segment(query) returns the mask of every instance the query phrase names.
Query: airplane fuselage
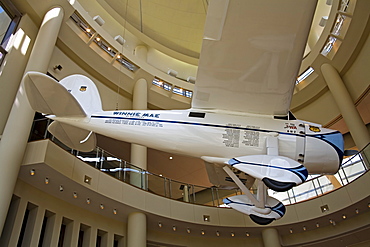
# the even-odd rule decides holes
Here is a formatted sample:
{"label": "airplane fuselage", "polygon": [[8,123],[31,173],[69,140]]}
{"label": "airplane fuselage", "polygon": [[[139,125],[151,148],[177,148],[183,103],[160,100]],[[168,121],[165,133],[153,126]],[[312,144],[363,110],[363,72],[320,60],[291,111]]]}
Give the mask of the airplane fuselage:
{"label": "airplane fuselage", "polygon": [[[279,155],[288,157],[303,163],[310,173],[332,173],[337,171],[339,155],[331,145],[317,137],[312,138],[321,134],[338,135],[337,131],[325,129],[319,125],[296,120],[287,120],[275,119],[270,116],[250,115],[237,115],[190,109],[188,110],[143,110],[109,111],[93,113],[90,118],[66,118],[54,117],[54,119],[74,126],[92,131],[116,139],[145,146],[166,152],[197,157],[213,157],[230,159],[239,156],[266,154],[266,137],[271,136],[278,137],[278,145]],[[304,157],[308,154],[318,156],[333,156],[327,162],[321,159],[318,164],[314,157]],[[315,143],[310,144],[309,138],[313,139]],[[307,148],[311,149],[307,153]]]}

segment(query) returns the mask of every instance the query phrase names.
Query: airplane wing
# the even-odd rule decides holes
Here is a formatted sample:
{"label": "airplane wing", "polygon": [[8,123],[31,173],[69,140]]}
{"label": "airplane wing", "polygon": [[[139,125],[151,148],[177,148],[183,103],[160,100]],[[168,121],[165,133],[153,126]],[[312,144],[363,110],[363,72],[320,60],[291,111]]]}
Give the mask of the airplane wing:
{"label": "airplane wing", "polygon": [[316,5],[316,0],[212,0],[209,5],[205,27],[205,33],[203,41],[192,104],[192,108],[203,109],[234,111],[268,115],[277,115],[284,116],[288,114],[289,109],[295,83],[302,58]]}

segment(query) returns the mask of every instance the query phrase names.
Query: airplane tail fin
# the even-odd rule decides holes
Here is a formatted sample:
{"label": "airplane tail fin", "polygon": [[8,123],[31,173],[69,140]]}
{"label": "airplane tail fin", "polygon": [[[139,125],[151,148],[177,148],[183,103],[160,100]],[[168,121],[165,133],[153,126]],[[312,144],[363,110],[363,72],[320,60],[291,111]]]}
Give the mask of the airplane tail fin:
{"label": "airplane tail fin", "polygon": [[[72,75],[65,78],[58,82],[45,74],[37,72],[28,72],[24,78],[25,90],[31,106],[34,110],[42,113],[59,117],[80,117],[82,118],[89,117],[92,113],[102,111],[102,107],[99,93],[94,83],[87,77],[80,75]],[[66,145],[74,149],[85,152],[93,150],[96,145],[96,136],[93,132],[75,127],[68,124],[58,122],[54,122],[47,128],[56,138]]]}
{"label": "airplane tail fin", "polygon": [[59,83],[52,78],[42,73],[36,72],[29,72],[25,75],[24,80],[25,90],[31,106],[34,110],[42,113],[59,117],[64,117],[68,116],[72,117],[86,117],[90,115],[94,112],[102,111],[102,107],[99,93],[94,83],[88,78],[82,75],[72,75],[62,79]]}

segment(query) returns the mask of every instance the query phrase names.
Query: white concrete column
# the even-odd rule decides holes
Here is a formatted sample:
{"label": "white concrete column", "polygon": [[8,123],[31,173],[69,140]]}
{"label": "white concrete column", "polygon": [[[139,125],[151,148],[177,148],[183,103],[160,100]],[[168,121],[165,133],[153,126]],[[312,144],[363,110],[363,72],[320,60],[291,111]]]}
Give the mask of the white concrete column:
{"label": "white concrete column", "polygon": [[[23,83],[22,81],[19,89],[10,114],[4,130],[2,138],[0,142],[0,156],[1,160],[0,165],[0,217],[0,233],[2,231],[18,174],[19,170],[27,143],[35,112],[31,109],[24,91]],[[55,44],[63,18],[64,12],[61,7],[55,7],[48,11],[45,16],[40,28],[28,62],[25,71],[33,71],[46,72]]]}
{"label": "white concrete column", "polygon": [[[13,220],[12,225],[10,229],[3,229],[10,232],[10,236],[9,236],[7,245],[4,244],[4,246],[17,246],[17,245],[21,230],[23,221],[27,207],[28,201],[23,198],[20,198],[17,203],[14,203],[15,209],[14,208],[15,213],[14,222]],[[5,230],[4,233],[5,235]]]}
{"label": "white concrete column", "polygon": [[[133,110],[147,110],[147,81],[144,79],[139,79],[135,84],[133,94]],[[143,146],[135,144],[131,144],[131,164],[132,164],[144,170],[147,170],[147,148]],[[138,187],[145,189],[146,187],[146,179],[144,174],[131,172],[130,177],[130,183]]]}
{"label": "white concrete column", "polygon": [[37,246],[39,242],[43,222],[45,214],[45,209],[41,207],[38,207],[31,209],[28,216],[27,223],[22,243],[22,246],[26,247],[29,246]]}
{"label": "white concrete column", "polygon": [[62,215],[58,214],[51,215],[53,216],[48,217],[48,220],[46,226],[44,238],[43,243],[43,247],[56,246],[58,246],[59,237],[60,235],[60,231],[62,223]]}
{"label": "white concrete column", "polygon": [[146,247],[147,229],[147,222],[146,215],[143,213],[139,212],[135,212],[130,214],[129,214],[128,218],[127,229],[127,247]]}
{"label": "white concrete column", "polygon": [[70,221],[66,226],[65,234],[63,243],[63,247],[77,247],[78,243],[79,232],[80,228],[80,223],[76,221]]}
{"label": "white concrete column", "polygon": [[281,247],[280,240],[280,238],[278,232],[275,228],[266,228],[262,230],[262,236],[264,247]]}
{"label": "white concrete column", "polygon": [[85,247],[96,246],[97,232],[97,228],[94,226],[92,226],[85,230],[84,234],[83,245],[81,246]]}
{"label": "white concrete column", "polygon": [[333,66],[329,64],[323,64],[321,67],[321,71],[330,91],[338,106],[345,122],[348,127],[352,137],[358,149],[360,150],[366,146],[370,141],[370,136],[368,131],[358,111],[357,110],[349,93],[337,70]]}

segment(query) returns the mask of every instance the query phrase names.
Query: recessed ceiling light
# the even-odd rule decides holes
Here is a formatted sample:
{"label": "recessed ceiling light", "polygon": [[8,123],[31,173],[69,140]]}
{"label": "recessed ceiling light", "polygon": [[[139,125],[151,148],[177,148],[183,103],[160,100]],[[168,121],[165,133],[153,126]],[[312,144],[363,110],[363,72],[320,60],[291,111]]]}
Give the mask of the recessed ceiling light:
{"label": "recessed ceiling light", "polygon": [[92,178],[86,175],[84,177],[84,182],[90,184],[91,184],[91,182]]}
{"label": "recessed ceiling light", "polygon": [[191,229],[190,228],[186,228],[188,229],[186,230],[189,235],[191,233]]}
{"label": "recessed ceiling light", "polygon": [[49,183],[49,179],[47,178],[45,178],[45,184],[48,184]]}
{"label": "recessed ceiling light", "polygon": [[73,197],[76,199],[78,197],[77,192],[73,192]]}
{"label": "recessed ceiling light", "polygon": [[168,158],[171,160],[174,158],[171,156]]}
{"label": "recessed ceiling light", "polygon": [[89,198],[87,198],[86,201],[87,204],[90,204],[91,202]]}
{"label": "recessed ceiling light", "polygon": [[35,175],[35,170],[33,169],[30,170],[30,175],[33,176]]}
{"label": "recessed ceiling light", "polygon": [[100,209],[104,209],[104,205],[102,204],[100,204]]}
{"label": "recessed ceiling light", "polygon": [[117,210],[115,209],[113,209],[113,214],[117,215],[115,214],[117,214]]}

